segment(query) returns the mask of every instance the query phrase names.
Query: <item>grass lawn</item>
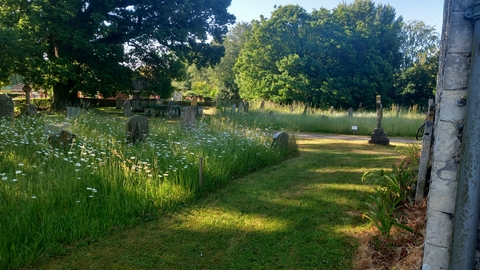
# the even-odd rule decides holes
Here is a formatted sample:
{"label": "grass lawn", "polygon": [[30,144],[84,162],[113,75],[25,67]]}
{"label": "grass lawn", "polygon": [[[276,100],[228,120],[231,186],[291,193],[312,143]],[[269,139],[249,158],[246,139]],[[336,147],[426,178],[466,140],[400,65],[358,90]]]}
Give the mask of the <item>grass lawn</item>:
{"label": "grass lawn", "polygon": [[44,260],[33,269],[251,269],[351,269],[359,243],[356,236],[371,227],[367,221],[362,220],[361,215],[366,209],[364,202],[373,191],[372,186],[361,182],[361,175],[369,169],[389,169],[400,155],[394,148],[400,144],[385,146],[370,145],[365,141],[348,141],[317,139],[298,140],[300,153],[297,157],[247,175],[224,185],[221,189],[208,194],[192,204],[186,204],[173,211],[162,213],[159,218],[129,229],[116,230],[109,236],[93,241],[86,240],[71,246],[64,256]]}

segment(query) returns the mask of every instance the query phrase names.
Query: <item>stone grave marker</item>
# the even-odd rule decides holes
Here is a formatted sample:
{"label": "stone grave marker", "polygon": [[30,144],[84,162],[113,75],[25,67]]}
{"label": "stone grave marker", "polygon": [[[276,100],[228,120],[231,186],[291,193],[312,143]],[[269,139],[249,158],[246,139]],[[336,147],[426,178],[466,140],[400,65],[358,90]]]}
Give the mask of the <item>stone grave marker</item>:
{"label": "stone grave marker", "polygon": [[260,109],[264,109],[265,103],[265,102],[263,99],[260,104]]}
{"label": "stone grave marker", "polygon": [[81,108],[79,107],[67,107],[66,110],[67,108],[66,112],[66,116],[69,118],[73,117],[77,117],[79,115],[80,111]]}
{"label": "stone grave marker", "polygon": [[127,99],[128,100],[125,100],[123,104],[124,110],[124,116],[128,116],[126,117],[132,116],[132,108],[131,101]]}
{"label": "stone grave marker", "polygon": [[122,98],[118,97],[116,100],[116,109],[122,109],[123,102]]}
{"label": "stone grave marker", "polygon": [[247,101],[245,101],[244,106],[244,112],[247,112],[248,114],[249,108],[249,102]]}
{"label": "stone grave marker", "polygon": [[138,115],[134,115],[128,119],[126,126],[126,129],[127,141],[133,143],[139,142],[145,140],[145,139],[149,132],[149,124],[148,119],[144,116]]}
{"label": "stone grave marker", "polygon": [[351,106],[348,110],[348,117],[353,117],[353,109]]}
{"label": "stone grave marker", "polygon": [[175,104],[174,101],[169,101],[168,110],[167,108],[168,112],[168,117],[171,118],[175,116],[176,116],[175,107],[174,108]]}
{"label": "stone grave marker", "polygon": [[276,148],[287,149],[289,144],[289,137],[288,133],[284,132],[278,132],[273,135],[272,147]]}
{"label": "stone grave marker", "polygon": [[232,104],[231,109],[231,113],[236,113],[236,109],[237,109],[235,104]]}
{"label": "stone grave marker", "polygon": [[68,122],[63,122],[59,124],[46,124],[44,127],[44,133],[47,137],[52,136],[55,134],[59,133],[60,131],[68,129],[70,125]]}
{"label": "stone grave marker", "polygon": [[238,112],[242,112],[244,108],[244,103],[243,102],[239,102],[238,108]]}
{"label": "stone grave marker", "polygon": [[184,111],[182,120],[182,124],[185,126],[194,126],[195,124],[195,108],[190,106],[184,108]]}
{"label": "stone grave marker", "polygon": [[14,104],[12,99],[5,95],[0,95],[0,118],[14,119]]}
{"label": "stone grave marker", "polygon": [[335,110],[334,107],[335,106],[331,106],[329,110],[329,113],[332,114],[333,114]]}
{"label": "stone grave marker", "polygon": [[191,101],[191,106],[197,106],[197,98],[198,97],[194,96]]}
{"label": "stone grave marker", "polygon": [[371,135],[371,140],[367,141],[371,144],[389,145],[389,140],[387,137],[387,135],[381,127],[381,121],[383,117],[383,107],[381,103],[381,96],[377,95],[376,99],[377,115],[377,126],[374,130],[374,131]]}
{"label": "stone grave marker", "polygon": [[131,101],[132,107],[132,111],[136,112],[140,112],[143,111],[142,107],[140,105],[140,100],[138,99],[132,99]]}
{"label": "stone grave marker", "polygon": [[23,107],[22,111],[22,115],[29,116],[36,116],[38,112],[37,111],[36,107],[32,104],[25,104]]}

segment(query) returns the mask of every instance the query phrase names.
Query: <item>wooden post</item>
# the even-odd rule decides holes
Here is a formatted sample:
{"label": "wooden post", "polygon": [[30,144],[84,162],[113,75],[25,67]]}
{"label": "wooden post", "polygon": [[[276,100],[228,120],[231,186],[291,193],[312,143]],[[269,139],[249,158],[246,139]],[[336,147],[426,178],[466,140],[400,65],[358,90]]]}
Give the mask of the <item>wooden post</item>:
{"label": "wooden post", "polygon": [[429,110],[425,124],[425,127],[423,137],[422,149],[420,159],[415,198],[415,203],[420,203],[424,198],[425,188],[428,168],[429,160],[430,160],[433,132],[433,124],[435,108],[434,102],[431,98],[429,101],[429,107],[428,105]]}
{"label": "wooden post", "polygon": [[203,186],[203,157],[200,157],[199,160],[199,187],[202,188]]}

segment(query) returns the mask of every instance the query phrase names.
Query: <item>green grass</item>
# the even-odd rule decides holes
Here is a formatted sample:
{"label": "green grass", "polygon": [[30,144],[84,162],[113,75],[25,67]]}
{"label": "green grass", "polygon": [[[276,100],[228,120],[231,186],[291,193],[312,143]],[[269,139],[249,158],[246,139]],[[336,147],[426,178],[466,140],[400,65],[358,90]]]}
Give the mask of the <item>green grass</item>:
{"label": "green grass", "polygon": [[[119,228],[129,227],[158,217],[165,211],[174,209],[194,200],[199,196],[217,189],[236,177],[246,174],[262,167],[277,163],[286,158],[290,153],[270,147],[271,133],[264,130],[260,131],[237,127],[224,119],[210,118],[209,123],[201,122],[193,128],[185,128],[175,122],[169,122],[162,119],[150,119],[150,136],[146,143],[132,145],[125,142],[125,118],[108,114],[85,113],[77,118],[67,119],[62,116],[47,116],[35,118],[19,118],[12,122],[0,120],[0,215],[0,269],[15,269],[35,263],[40,257],[56,256],[65,252],[65,247],[75,242],[82,244],[98,239]],[[75,145],[67,149],[54,149],[49,145],[43,132],[45,124],[64,122],[70,123],[70,131],[77,135]],[[204,159],[203,172],[203,188],[199,186],[199,157]]]}
{"label": "green grass", "polygon": [[370,145],[363,141],[300,140],[300,156],[243,176],[234,181],[225,184],[223,188],[205,195],[196,202],[187,202],[174,211],[163,212],[159,217],[130,229],[116,230],[110,235],[87,245],[82,242],[72,245],[66,255],[37,265],[34,269],[351,269],[358,244],[357,235],[371,226],[360,218],[366,207],[363,201],[375,191],[372,186],[361,181],[362,173],[372,169],[389,169],[399,155],[395,150],[395,145],[383,146]]}

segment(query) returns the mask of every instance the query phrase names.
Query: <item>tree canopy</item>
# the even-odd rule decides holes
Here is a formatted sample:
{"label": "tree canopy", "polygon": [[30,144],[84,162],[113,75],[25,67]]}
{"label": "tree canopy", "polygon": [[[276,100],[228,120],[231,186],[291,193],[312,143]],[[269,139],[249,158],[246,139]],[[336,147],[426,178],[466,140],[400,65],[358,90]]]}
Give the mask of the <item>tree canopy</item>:
{"label": "tree canopy", "polygon": [[236,18],[227,12],[231,0],[189,0],[167,1],[145,0],[106,0],[102,1],[86,0],[0,0],[0,46],[6,50],[1,51],[0,80],[13,73],[21,74],[28,83],[49,88],[53,87],[54,103],[58,108],[68,102],[70,92],[79,91],[89,94],[100,93],[108,97],[117,92],[132,92],[134,81],[144,91],[168,97],[173,90],[170,81],[182,75],[183,61],[201,66],[218,62],[223,54],[223,47],[210,44],[207,40],[211,37],[219,42]]}

